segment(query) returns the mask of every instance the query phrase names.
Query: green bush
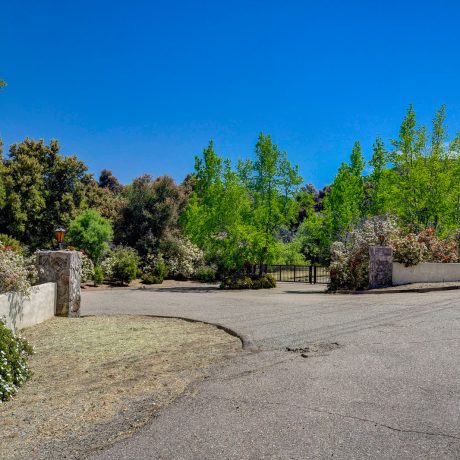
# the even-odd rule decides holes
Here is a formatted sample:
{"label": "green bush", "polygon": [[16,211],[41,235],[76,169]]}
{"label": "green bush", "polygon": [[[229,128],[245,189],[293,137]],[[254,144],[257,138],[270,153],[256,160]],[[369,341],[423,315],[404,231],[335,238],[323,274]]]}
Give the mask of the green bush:
{"label": "green bush", "polygon": [[252,285],[252,289],[268,289],[276,287],[276,281],[274,277],[271,275],[267,274],[258,278],[254,278],[252,281],[253,287]]}
{"label": "green bush", "polygon": [[139,257],[137,253],[133,248],[120,246],[113,250],[101,265],[105,275],[110,281],[119,282],[123,284],[127,284],[136,278],[139,271]]}
{"label": "green bush", "polygon": [[142,282],[145,284],[160,284],[163,282],[164,278],[168,276],[168,268],[166,263],[161,255],[157,256],[149,255],[144,263],[142,274]]}
{"label": "green bush", "polygon": [[267,289],[276,287],[276,279],[271,275],[267,274],[256,278],[251,278],[247,276],[233,276],[224,278],[220,285],[221,289],[228,289],[232,290],[243,289]]}
{"label": "green bush", "polygon": [[146,285],[155,284],[162,284],[163,280],[161,277],[153,275],[144,275],[143,274],[142,279],[143,284],[148,284]]}
{"label": "green bush", "polygon": [[23,247],[22,247],[20,242],[14,238],[6,234],[0,234],[0,242],[2,243],[3,247],[12,250],[21,255],[23,255]]}
{"label": "green bush", "polygon": [[104,281],[104,274],[102,268],[98,266],[97,265],[94,269],[93,278],[95,286],[99,285],[100,284]]}
{"label": "green bush", "polygon": [[74,246],[81,250],[83,249],[89,256],[94,263],[99,263],[103,255],[108,249],[108,241],[112,240],[113,234],[111,221],[101,216],[95,209],[87,209],[70,223],[68,233],[68,238]]}
{"label": "green bush", "polygon": [[16,393],[18,388],[31,376],[31,372],[28,366],[28,356],[33,353],[33,349],[27,341],[15,335],[13,331],[7,327],[4,321],[0,317],[0,402],[7,400]]}
{"label": "green bush", "polygon": [[200,266],[196,271],[193,278],[196,280],[203,282],[212,282],[216,281],[217,277],[217,273],[215,269],[209,266]]}

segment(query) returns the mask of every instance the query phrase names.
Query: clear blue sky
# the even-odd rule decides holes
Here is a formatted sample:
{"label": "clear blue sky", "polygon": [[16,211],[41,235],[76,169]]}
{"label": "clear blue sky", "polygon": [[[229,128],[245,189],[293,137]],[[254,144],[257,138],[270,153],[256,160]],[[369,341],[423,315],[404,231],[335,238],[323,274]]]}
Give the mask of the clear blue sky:
{"label": "clear blue sky", "polygon": [[0,98],[0,135],[7,145],[27,137],[60,139],[63,154],[75,154],[86,161],[93,173],[108,167],[125,183],[145,172],[157,175],[168,173],[180,181],[193,168],[194,158],[214,138],[217,151],[234,159],[252,154],[259,131],[268,133],[299,167],[305,181],[321,186],[331,181],[340,163],[348,158],[354,140],[360,139],[368,157],[374,136],[394,137],[408,104],[412,101],[421,122],[429,123],[437,106],[447,104],[450,131],[460,130],[460,39],[458,29],[460,5],[457,1],[229,1],[61,1],[3,1],[0,7],[0,76],[9,83]]}

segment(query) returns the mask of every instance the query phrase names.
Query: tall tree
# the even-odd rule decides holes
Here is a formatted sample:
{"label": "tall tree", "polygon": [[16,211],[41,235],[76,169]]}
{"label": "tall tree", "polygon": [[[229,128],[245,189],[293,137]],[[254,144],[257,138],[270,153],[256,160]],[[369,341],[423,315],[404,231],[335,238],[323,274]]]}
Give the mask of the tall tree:
{"label": "tall tree", "polygon": [[343,163],[340,168],[332,184],[329,192],[325,200],[326,221],[330,232],[337,238],[346,234],[362,215],[363,211],[364,194],[363,171],[365,164],[361,149],[360,143],[356,142],[353,147],[350,159],[350,164]]}
{"label": "tall tree", "polygon": [[160,250],[162,242],[172,238],[176,238],[180,235],[179,222],[179,216],[185,205],[184,197],[181,190],[170,176],[161,176],[154,180],[150,175],[146,174],[135,179],[132,184],[125,186],[123,193],[125,204],[120,212],[120,216],[115,225],[115,242],[128,245],[137,249],[141,256],[156,252]]}
{"label": "tall tree", "polygon": [[259,264],[272,262],[276,255],[274,252],[277,247],[277,240],[280,231],[287,228],[296,219],[299,209],[299,203],[294,199],[302,179],[299,174],[297,166],[292,166],[287,158],[287,154],[279,149],[277,145],[273,143],[270,136],[260,133],[255,149],[255,161],[248,160],[239,164],[239,174],[242,181],[247,184],[251,199],[252,207],[253,224],[262,239],[259,250],[256,257]]}
{"label": "tall tree", "polygon": [[42,247],[49,247],[53,242],[54,229],[58,225],[68,225],[70,221],[79,211],[84,203],[85,193],[85,188],[91,179],[85,164],[74,156],[61,156],[58,141],[52,140],[48,146],[43,140],[35,141],[31,139],[27,139],[23,142],[11,145],[8,158],[3,159],[3,168],[2,175],[6,194],[4,206],[0,210],[0,233],[7,233],[33,248]]}

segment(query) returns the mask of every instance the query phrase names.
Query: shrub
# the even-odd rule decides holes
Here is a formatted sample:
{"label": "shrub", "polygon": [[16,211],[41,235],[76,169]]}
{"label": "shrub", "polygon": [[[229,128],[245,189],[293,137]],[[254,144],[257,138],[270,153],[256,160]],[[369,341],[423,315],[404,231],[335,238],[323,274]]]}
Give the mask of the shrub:
{"label": "shrub", "polygon": [[240,276],[236,275],[227,277],[222,280],[221,285],[221,289],[227,289],[231,290],[242,289],[265,289],[272,288],[276,287],[276,279],[271,275],[267,274],[256,278],[251,278],[248,276]]}
{"label": "shrub", "polygon": [[217,273],[215,269],[213,267],[207,266],[201,266],[196,270],[193,278],[196,280],[203,282],[212,282],[216,281],[217,277]]}
{"label": "shrub", "polygon": [[276,286],[276,282],[275,278],[271,275],[270,274],[266,274],[260,277],[252,279],[252,289],[266,289],[275,288]]}
{"label": "shrub", "polygon": [[31,373],[27,363],[28,357],[33,353],[33,349],[26,340],[18,336],[10,329],[6,325],[4,321],[0,318],[0,402],[5,401],[16,394],[18,388],[30,377]]}
{"label": "shrub", "polygon": [[199,266],[203,265],[204,254],[202,250],[185,238],[166,241],[162,244],[161,252],[165,262],[170,276],[176,278],[191,278]]}
{"label": "shrub", "polygon": [[23,255],[23,249],[20,242],[14,238],[8,235],[4,234],[0,234],[0,241],[6,249],[9,249],[14,251],[19,254]]}
{"label": "shrub", "polygon": [[427,251],[426,261],[430,262],[447,263],[453,263],[457,262],[459,257],[457,241],[453,238],[449,238],[441,239],[437,237],[434,228],[429,228],[419,233],[417,240],[426,245]]}
{"label": "shrub", "polygon": [[129,284],[129,282],[136,278],[139,270],[139,257],[137,253],[133,248],[120,246],[113,250],[103,262],[101,266],[105,275],[109,280],[122,283]]}
{"label": "shrub", "polygon": [[83,252],[81,252],[82,267],[81,278],[81,283],[84,283],[94,279],[95,270],[94,265],[90,258]]}
{"label": "shrub", "polygon": [[13,292],[23,295],[28,295],[31,286],[36,280],[38,273],[33,258],[26,258],[19,253],[7,247],[0,241],[0,293]]}
{"label": "shrub", "polygon": [[158,276],[152,275],[144,275],[143,274],[142,279],[143,284],[151,285],[152,284],[162,284],[164,279]]}
{"label": "shrub", "polygon": [[144,264],[142,272],[142,282],[145,284],[161,284],[166,276],[168,275],[168,268],[162,256],[148,255]]}
{"label": "shrub", "polygon": [[331,245],[331,252],[330,275],[331,280],[330,285],[330,290],[343,289],[351,289],[356,290],[368,288],[369,278],[369,247],[381,244],[378,237],[383,236],[388,245],[390,244],[399,232],[397,225],[391,216],[383,216],[381,217],[376,217],[363,221],[354,228],[346,237],[343,241],[337,241]]}
{"label": "shrub", "polygon": [[87,209],[70,223],[68,233],[68,237],[74,246],[85,251],[94,263],[99,263],[103,255],[108,249],[108,241],[112,240],[113,234],[112,225],[110,221],[102,216],[94,209]]}
{"label": "shrub", "polygon": [[417,265],[425,260],[427,255],[427,248],[423,242],[420,242],[415,234],[409,233],[407,236],[399,238],[393,242],[394,256],[395,261],[405,265],[407,267]]}
{"label": "shrub", "polygon": [[94,281],[94,285],[96,286],[100,284],[104,281],[104,274],[102,269],[100,266],[96,266],[94,269],[93,279]]}

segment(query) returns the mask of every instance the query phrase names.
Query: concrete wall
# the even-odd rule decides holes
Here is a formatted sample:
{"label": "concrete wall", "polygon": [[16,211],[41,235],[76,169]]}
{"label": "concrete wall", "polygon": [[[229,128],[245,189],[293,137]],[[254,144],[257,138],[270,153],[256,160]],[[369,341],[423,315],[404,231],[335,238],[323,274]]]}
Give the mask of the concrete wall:
{"label": "concrete wall", "polygon": [[422,263],[416,266],[406,267],[403,264],[395,263],[393,265],[393,285],[399,285],[413,283],[424,283],[445,282],[460,281],[460,263]]}
{"label": "concrete wall", "polygon": [[0,295],[0,317],[5,316],[9,327],[16,329],[22,329],[42,322],[54,316],[56,305],[56,283],[45,283],[32,288],[29,298],[22,297],[12,293]]}

